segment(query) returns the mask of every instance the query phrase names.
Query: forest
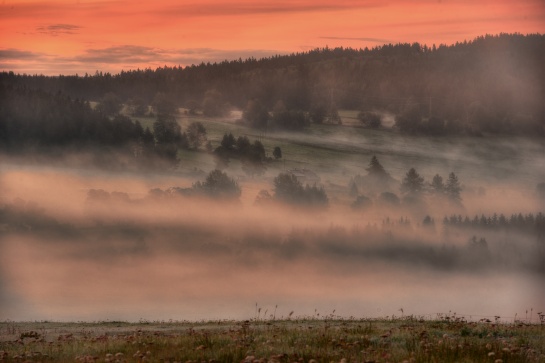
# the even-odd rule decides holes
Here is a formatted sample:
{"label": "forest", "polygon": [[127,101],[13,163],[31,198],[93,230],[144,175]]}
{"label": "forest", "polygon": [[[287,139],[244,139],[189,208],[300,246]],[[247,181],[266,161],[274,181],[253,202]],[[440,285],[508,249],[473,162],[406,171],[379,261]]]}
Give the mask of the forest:
{"label": "forest", "polygon": [[245,121],[254,127],[269,130],[300,130],[312,123],[340,124],[339,109],[358,110],[362,127],[380,127],[384,125],[384,114],[392,114],[395,118],[395,127],[400,133],[432,135],[476,135],[495,134],[545,136],[545,72],[542,66],[545,62],[545,35],[498,34],[487,35],[452,45],[387,44],[370,49],[324,48],[301,53],[258,59],[235,60],[178,67],[123,71],[118,74],[101,73],[52,77],[4,72],[0,75],[2,97],[0,135],[4,140],[13,138],[10,109],[14,100],[5,94],[27,93],[25,103],[44,102],[43,96],[37,96],[32,92],[43,92],[50,95],[51,106],[60,101],[74,103],[69,108],[81,108],[87,100],[101,104],[100,111],[109,116],[116,114],[120,104],[126,105],[133,116],[175,113],[182,107],[187,113],[216,117],[224,116],[234,110],[243,110]]}

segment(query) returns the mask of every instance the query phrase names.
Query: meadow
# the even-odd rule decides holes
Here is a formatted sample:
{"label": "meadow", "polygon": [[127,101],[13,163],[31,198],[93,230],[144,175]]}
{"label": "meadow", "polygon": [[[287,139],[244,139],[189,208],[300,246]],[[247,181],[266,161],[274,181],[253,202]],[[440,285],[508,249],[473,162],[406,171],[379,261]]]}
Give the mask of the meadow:
{"label": "meadow", "polygon": [[262,317],[263,312],[259,308],[254,319],[241,321],[230,320],[191,322],[176,321],[104,322],[57,323],[53,322],[0,322],[0,360],[10,362],[249,362],[417,362],[545,362],[545,324],[544,315],[534,316],[532,320],[500,321],[494,318],[469,321],[455,314],[427,318],[411,316],[395,316],[378,319],[339,318],[333,313],[323,317],[318,313],[308,317],[289,316],[278,319]]}

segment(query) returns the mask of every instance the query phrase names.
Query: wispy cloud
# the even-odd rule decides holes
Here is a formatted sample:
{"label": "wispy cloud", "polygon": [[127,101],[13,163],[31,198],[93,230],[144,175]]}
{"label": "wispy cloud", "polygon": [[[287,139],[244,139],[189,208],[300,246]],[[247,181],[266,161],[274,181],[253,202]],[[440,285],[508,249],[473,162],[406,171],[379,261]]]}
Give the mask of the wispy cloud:
{"label": "wispy cloud", "polygon": [[74,60],[84,63],[107,63],[146,62],[156,60],[163,57],[164,52],[160,49],[149,47],[130,45],[122,45],[99,49],[87,49],[84,54],[74,57]]}
{"label": "wispy cloud", "polygon": [[68,35],[73,34],[77,34],[82,27],[76,25],[70,24],[51,24],[53,25],[41,26],[36,27],[36,32],[38,33],[45,34],[53,36],[56,36],[68,34]]}
{"label": "wispy cloud", "polygon": [[196,16],[223,16],[240,15],[263,14],[286,13],[293,13],[342,10],[381,7],[385,5],[380,2],[374,1],[339,1],[335,2],[327,1],[303,1],[299,1],[262,3],[237,1],[218,3],[197,3],[176,5],[165,7],[156,12],[166,15],[182,15],[187,17]]}
{"label": "wispy cloud", "polygon": [[319,39],[341,40],[354,40],[367,42],[386,43],[390,43],[393,41],[386,39],[367,37],[343,37],[325,36],[321,36],[323,37],[319,37]]}
{"label": "wispy cloud", "polygon": [[34,52],[16,49],[12,48],[6,49],[0,49],[0,60],[32,60],[44,57],[43,53]]}
{"label": "wispy cloud", "polygon": [[[0,69],[6,71],[11,70],[16,72],[21,70],[40,73],[44,72],[54,74],[59,74],[59,65],[63,65],[63,71],[68,74],[91,72],[98,70],[119,72],[122,68],[126,70],[139,68],[156,67],[165,65],[174,66],[181,65],[183,66],[211,62],[220,62],[227,60],[267,57],[283,53],[276,50],[245,49],[237,50],[226,50],[210,48],[165,48],[130,45],[121,45],[105,48],[89,49],[80,54],[73,56],[58,55],[34,52],[12,48],[0,49]],[[51,67],[52,73],[46,70]]]}
{"label": "wispy cloud", "polygon": [[240,58],[244,59],[252,57],[259,58],[275,55],[280,52],[272,50],[226,50],[206,48],[169,49],[129,45],[118,46],[99,49],[90,49],[85,51],[85,53],[75,57],[72,60],[83,63],[135,64],[152,63],[162,63],[188,65],[204,62],[220,62],[226,60],[231,60]]}

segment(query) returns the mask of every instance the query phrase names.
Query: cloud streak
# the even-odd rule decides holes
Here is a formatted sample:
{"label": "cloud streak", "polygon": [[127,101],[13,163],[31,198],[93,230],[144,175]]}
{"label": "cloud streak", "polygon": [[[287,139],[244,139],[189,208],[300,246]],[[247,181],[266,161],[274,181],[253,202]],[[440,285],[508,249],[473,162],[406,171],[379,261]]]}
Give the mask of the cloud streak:
{"label": "cloud streak", "polygon": [[192,48],[170,49],[132,45],[121,45],[111,47],[91,49],[86,50],[82,53],[72,56],[59,55],[28,51],[14,48],[0,49],[0,69],[6,71],[10,70],[17,71],[19,62],[24,61],[26,69],[32,64],[40,62],[40,67],[67,65],[77,73],[93,72],[98,69],[104,69],[105,65],[119,65],[126,70],[140,68],[147,66],[156,67],[165,65],[174,66],[187,66],[204,62],[219,62],[241,58],[246,59],[251,57],[260,58],[281,54],[281,51],[271,50],[242,49],[238,50],[227,50],[208,48]]}
{"label": "cloud streak", "polygon": [[11,48],[6,49],[0,49],[0,60],[12,61],[25,60],[33,60],[42,59],[44,55],[43,53],[34,52]]}
{"label": "cloud streak", "polygon": [[333,3],[329,1],[299,1],[285,2],[265,3],[234,1],[233,2],[213,3],[198,3],[168,6],[156,11],[157,14],[168,16],[201,17],[204,16],[225,16],[242,15],[265,14],[302,13],[307,13],[325,11],[337,11],[355,9],[361,9],[381,7],[385,6],[379,2],[373,1],[341,1]]}
{"label": "cloud streak", "polygon": [[379,38],[365,37],[343,37],[327,36],[323,36],[319,38],[321,39],[342,40],[354,40],[368,42],[372,42],[385,44],[393,42],[391,40]]}
{"label": "cloud streak", "polygon": [[66,35],[70,35],[79,33],[79,32],[82,27],[76,25],[70,24],[51,24],[53,25],[41,26],[36,27],[36,32],[42,34],[53,36]]}

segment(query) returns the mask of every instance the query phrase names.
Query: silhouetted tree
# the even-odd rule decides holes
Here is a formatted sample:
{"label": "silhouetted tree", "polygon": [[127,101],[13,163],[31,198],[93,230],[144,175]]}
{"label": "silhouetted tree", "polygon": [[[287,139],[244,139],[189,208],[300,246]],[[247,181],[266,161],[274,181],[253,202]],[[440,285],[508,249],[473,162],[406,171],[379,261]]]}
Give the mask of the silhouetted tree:
{"label": "silhouetted tree", "polygon": [[203,107],[202,105],[204,115],[211,117],[218,117],[225,116],[228,112],[229,107],[224,100],[223,94],[215,89],[214,90],[210,90],[206,92],[203,102]]}
{"label": "silhouetted tree", "polygon": [[267,190],[260,190],[258,194],[255,199],[254,204],[259,205],[266,205],[270,203],[273,199],[273,198]]}
{"label": "silhouetted tree", "polygon": [[97,110],[102,113],[108,116],[118,114],[121,110],[122,106],[121,102],[117,96],[111,92],[107,92],[102,98],[100,102],[97,106]]}
{"label": "silhouetted tree", "polygon": [[375,155],[373,155],[370,162],[369,167],[366,169],[368,173],[368,176],[371,176],[377,178],[383,179],[390,178],[390,175],[388,174],[380,163]]}
{"label": "silhouetted tree", "polygon": [[282,151],[280,147],[279,146],[275,146],[273,152],[273,157],[278,160],[278,159],[282,158]]}
{"label": "silhouetted tree", "polygon": [[304,187],[294,174],[288,173],[280,173],[274,180],[274,198],[280,201],[295,204],[311,206],[326,206],[328,203],[328,198],[323,188],[319,187],[315,185],[311,186],[307,185]]}
{"label": "silhouetted tree", "polygon": [[417,196],[423,191],[424,185],[424,179],[418,174],[414,168],[411,168],[406,174],[406,175],[402,181],[401,187],[401,191],[406,194],[411,194],[409,195]]}
{"label": "silhouetted tree", "polygon": [[445,186],[445,193],[448,198],[452,201],[456,203],[460,203],[462,199],[460,195],[461,189],[462,191],[460,184],[456,175],[452,172],[451,172]]}
{"label": "silhouetted tree", "polygon": [[431,187],[433,193],[437,195],[442,195],[444,192],[445,186],[443,182],[443,178],[438,174],[436,174],[433,178],[432,180]]}
{"label": "silhouetted tree", "polygon": [[327,109],[322,102],[318,104],[314,104],[312,105],[309,113],[310,119],[313,123],[319,124],[323,123],[327,115]]}
{"label": "silhouetted tree", "polygon": [[228,133],[230,134],[224,134],[224,135],[221,142],[221,146],[227,150],[232,150],[236,144],[236,140],[232,133]]}
{"label": "silhouetted tree", "polygon": [[156,120],[153,125],[154,134],[157,144],[165,145],[168,144],[178,144],[181,140],[181,128],[177,121],[176,121],[175,117],[164,114],[159,114]]}
{"label": "silhouetted tree", "polygon": [[188,127],[186,131],[189,147],[193,149],[197,149],[201,147],[207,140],[207,133],[205,128],[201,122],[192,122]]}
{"label": "silhouetted tree", "polygon": [[177,155],[179,147],[187,147],[187,139],[186,135],[181,133],[181,128],[174,117],[169,115],[159,114],[153,125],[155,139],[156,141],[155,150],[155,154],[172,166],[178,163]]}
{"label": "silhouetted tree", "polygon": [[140,97],[136,97],[134,98],[129,100],[128,103],[129,113],[133,116],[145,116],[148,112],[148,106],[145,101],[141,98]]}
{"label": "silhouetted tree", "polygon": [[373,112],[366,112],[362,111],[358,113],[357,118],[366,126],[372,128],[379,128],[381,125],[382,119],[381,121],[381,116],[379,113]]}
{"label": "silhouetted tree", "polygon": [[228,177],[228,175],[220,170],[216,169],[209,173],[209,174],[204,182],[198,182],[193,185],[193,189],[198,193],[201,193],[209,197],[223,199],[238,199],[241,194],[241,190],[237,182],[233,179]]}
{"label": "silhouetted tree", "polygon": [[367,197],[362,195],[359,195],[353,203],[351,204],[351,208],[354,209],[365,209],[371,207],[373,204],[370,198]]}
{"label": "silhouetted tree", "polygon": [[269,114],[263,104],[257,100],[249,100],[243,112],[243,120],[247,122],[251,126],[257,128],[263,129],[267,127],[268,122],[269,118]]}
{"label": "silhouetted tree", "polygon": [[397,206],[400,204],[400,200],[398,196],[395,194],[391,192],[382,192],[379,196],[378,200],[383,204],[395,206]]}
{"label": "silhouetted tree", "polygon": [[255,140],[253,144],[249,145],[246,149],[245,153],[240,155],[242,162],[242,168],[245,173],[251,176],[264,174],[266,167],[264,163],[265,155],[265,150],[263,144],[259,140]]}
{"label": "silhouetted tree", "polygon": [[159,116],[174,115],[178,113],[177,107],[169,95],[161,92],[158,92],[154,97],[152,102],[152,106],[155,112]]}

